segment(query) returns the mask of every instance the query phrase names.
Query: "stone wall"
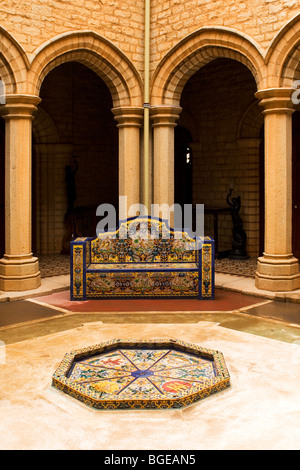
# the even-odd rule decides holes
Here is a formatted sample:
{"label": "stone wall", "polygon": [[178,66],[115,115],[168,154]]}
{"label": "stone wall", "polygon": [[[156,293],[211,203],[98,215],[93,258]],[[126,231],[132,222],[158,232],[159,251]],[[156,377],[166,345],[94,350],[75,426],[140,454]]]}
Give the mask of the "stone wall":
{"label": "stone wall", "polygon": [[78,0],[74,2],[63,0],[53,0],[49,1],[39,0],[28,1],[24,0],[1,1],[0,8],[0,24],[18,40],[28,54],[34,52],[40,45],[58,35],[70,31],[84,31],[91,30],[103,36],[113,42],[115,46],[121,49],[141,71],[143,60],[144,1],[138,0],[131,2],[120,0]]}
{"label": "stone wall", "polygon": [[235,29],[249,36],[262,48],[267,48],[274,37],[284,25],[300,11],[300,0],[217,0],[213,1],[209,0],[152,0],[152,23],[153,27],[152,38],[152,68],[154,69],[156,65],[172,47],[191,33],[203,27],[212,27],[216,26]]}
{"label": "stone wall", "polygon": [[[58,0],[46,1],[40,0],[24,1],[11,0],[1,2],[0,9],[0,23],[22,46],[27,53],[32,53],[41,45],[58,35],[72,31],[94,31],[110,41],[130,59],[142,74],[143,68],[144,38],[144,0],[135,0],[134,2],[118,0],[80,0],[73,2]],[[203,27],[219,27],[232,28],[252,38],[261,48],[266,49],[272,40],[282,27],[300,11],[300,0],[213,0],[151,0],[151,67],[153,71],[158,63],[171,48],[191,33]]]}
{"label": "stone wall", "polygon": [[[78,81],[78,95],[87,97],[74,103],[70,98],[70,81],[60,74],[58,65],[66,61],[80,61],[97,72],[115,92],[117,106],[142,106],[144,55],[144,1],[100,0],[80,0],[73,2],[61,0],[3,1],[0,5],[0,24],[7,33],[2,42],[4,58],[0,73],[10,75],[13,89],[14,81],[21,80],[20,93],[38,94],[39,86],[45,78],[41,93],[42,102],[34,124],[35,151],[35,210],[36,238],[39,242],[41,251],[56,252],[60,250],[66,201],[63,170],[75,151],[81,164],[78,175],[78,205],[97,205],[102,197],[107,202],[115,202],[118,183],[118,133],[111,111],[113,104],[112,97],[99,77],[89,78],[83,66]],[[213,59],[221,56],[233,58],[266,73],[265,54],[272,41],[283,27],[300,12],[300,0],[184,0],[151,0],[151,71],[158,89],[167,91],[166,96],[156,95],[151,97],[155,104],[177,104],[180,99],[183,110],[179,123],[192,134],[193,164],[193,202],[214,206],[224,204],[229,185],[233,183],[234,195],[239,194],[242,198],[242,215],[247,233],[249,254],[255,257],[259,251],[259,219],[261,170],[259,148],[263,119],[255,102],[256,83],[249,70],[238,62],[228,68],[226,61],[215,63]],[[171,54],[171,49],[202,28],[211,30],[202,44],[202,37],[186,62],[184,57]],[[297,35],[297,27],[286,34],[285,54],[290,50],[286,78],[292,78],[297,60],[293,55],[298,49],[292,47]],[[228,216],[220,219],[221,241],[220,249],[230,248],[231,226]],[[280,68],[275,62],[281,54],[280,42],[275,44],[269,72],[274,79]],[[238,31],[227,48],[220,38],[231,31]],[[183,53],[188,56],[194,45],[191,39]],[[88,31],[100,35],[88,34],[80,39],[75,33],[79,32]],[[211,56],[206,60],[206,47],[212,44]],[[213,44],[213,34],[218,29],[218,45]],[[53,44],[53,39],[60,35],[66,38]],[[53,65],[55,76],[47,75]],[[267,81],[261,80],[260,86],[268,86]],[[181,88],[184,84],[188,80],[181,97]],[[19,42],[19,48],[9,36]],[[199,71],[200,66],[213,61]],[[157,80],[157,71],[162,72]],[[97,47],[92,47],[98,39]]]}

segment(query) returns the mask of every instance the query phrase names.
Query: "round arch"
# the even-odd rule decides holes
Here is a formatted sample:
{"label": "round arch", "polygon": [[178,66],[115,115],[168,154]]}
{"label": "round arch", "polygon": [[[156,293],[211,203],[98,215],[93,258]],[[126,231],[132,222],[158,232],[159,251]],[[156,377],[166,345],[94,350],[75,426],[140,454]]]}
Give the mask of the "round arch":
{"label": "round arch", "polygon": [[217,28],[201,28],[187,37],[175,46],[162,60],[155,72],[152,82],[152,105],[179,105],[182,91],[189,78],[198,70],[209,62],[217,58],[231,58],[244,64],[249,68],[255,79],[258,89],[264,88],[265,82],[265,64],[262,53],[257,45],[250,38],[231,29]]}
{"label": "round arch", "polygon": [[108,40],[93,32],[88,31],[83,33],[82,31],[63,34],[58,36],[39,47],[35,52],[32,60],[28,78],[29,86],[28,94],[39,95],[41,85],[45,77],[51,70],[65,62],[76,61],[85,65],[95,72],[107,85],[111,93],[114,107],[141,105],[142,101],[142,87],[140,78],[134,66],[126,56]]}

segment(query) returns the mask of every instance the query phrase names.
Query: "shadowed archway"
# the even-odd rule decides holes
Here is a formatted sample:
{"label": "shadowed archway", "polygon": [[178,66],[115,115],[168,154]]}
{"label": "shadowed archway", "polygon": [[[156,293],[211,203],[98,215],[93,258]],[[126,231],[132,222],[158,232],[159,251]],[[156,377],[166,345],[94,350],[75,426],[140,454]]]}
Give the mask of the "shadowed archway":
{"label": "shadowed archway", "polygon": [[[36,242],[35,251],[40,254],[57,254],[62,252],[69,253],[69,241],[76,235],[93,236],[96,232],[96,209],[99,204],[110,203],[116,207],[118,203],[118,134],[115,120],[111,111],[113,104],[110,92],[105,83],[90,69],[78,62],[68,62],[53,69],[45,78],[41,87],[40,96],[42,100],[33,127],[34,134],[35,178],[35,222]],[[71,188],[67,172],[70,168],[74,182],[74,195],[70,194]]]}

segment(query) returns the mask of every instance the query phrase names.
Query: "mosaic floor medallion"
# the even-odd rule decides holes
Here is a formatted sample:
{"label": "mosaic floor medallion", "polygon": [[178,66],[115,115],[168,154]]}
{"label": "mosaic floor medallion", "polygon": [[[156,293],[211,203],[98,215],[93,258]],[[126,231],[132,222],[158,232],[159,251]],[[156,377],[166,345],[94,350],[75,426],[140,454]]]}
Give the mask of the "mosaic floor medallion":
{"label": "mosaic floor medallion", "polygon": [[108,342],[95,345],[87,348],[76,350],[66,354],[52,378],[52,385],[56,388],[94,408],[101,409],[154,409],[177,408],[188,405],[211,394],[222,390],[230,385],[230,378],[222,352],[203,348],[196,345],[171,339],[157,339],[144,341],[116,339]]}

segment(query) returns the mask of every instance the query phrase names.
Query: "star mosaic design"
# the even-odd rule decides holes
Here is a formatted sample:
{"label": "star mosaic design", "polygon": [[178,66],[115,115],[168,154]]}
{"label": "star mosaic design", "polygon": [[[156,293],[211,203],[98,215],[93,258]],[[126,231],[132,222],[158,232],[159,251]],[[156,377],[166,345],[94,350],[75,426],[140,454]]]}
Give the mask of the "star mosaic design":
{"label": "star mosaic design", "polygon": [[208,350],[185,343],[172,340],[167,342],[155,340],[139,343],[118,341],[111,343],[106,343],[102,347],[98,345],[88,350],[81,350],[66,356],[53,378],[53,385],[87,404],[97,408],[167,408],[184,406],[213,392],[221,390],[229,385],[229,375],[224,362],[223,356],[220,352]]}

